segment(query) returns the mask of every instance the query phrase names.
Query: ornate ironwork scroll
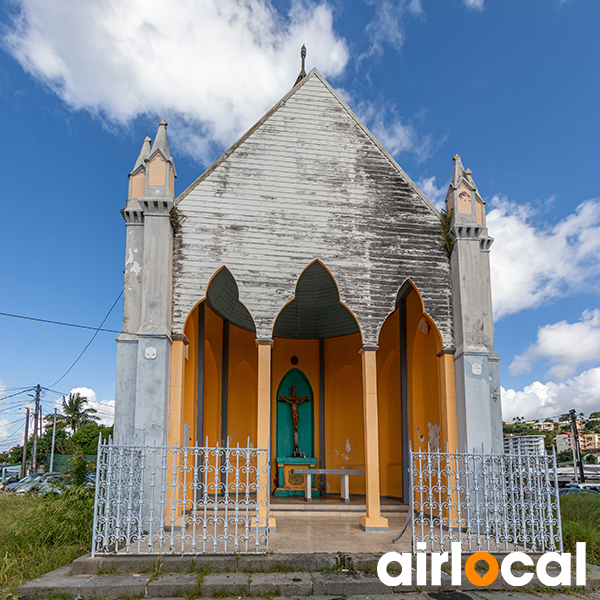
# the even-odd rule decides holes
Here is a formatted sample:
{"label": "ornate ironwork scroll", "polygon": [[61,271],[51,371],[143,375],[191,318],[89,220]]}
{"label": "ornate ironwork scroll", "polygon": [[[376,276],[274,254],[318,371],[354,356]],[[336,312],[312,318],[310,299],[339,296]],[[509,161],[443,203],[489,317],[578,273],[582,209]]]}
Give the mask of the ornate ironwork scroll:
{"label": "ornate ironwork scroll", "polygon": [[110,439],[106,442],[99,441],[94,512],[92,556],[100,554],[145,554],[268,553],[268,529],[269,499],[270,465],[268,449],[252,448],[249,439],[246,447],[208,447],[193,447],[163,446],[141,447],[114,445]]}
{"label": "ornate ironwork scroll", "polygon": [[463,552],[484,551],[502,553],[517,551],[542,552],[563,550],[556,464],[556,455],[512,453],[497,454],[421,451],[414,452],[410,448],[411,516],[413,552],[418,542],[425,542],[428,551],[448,551],[452,542],[460,542]]}

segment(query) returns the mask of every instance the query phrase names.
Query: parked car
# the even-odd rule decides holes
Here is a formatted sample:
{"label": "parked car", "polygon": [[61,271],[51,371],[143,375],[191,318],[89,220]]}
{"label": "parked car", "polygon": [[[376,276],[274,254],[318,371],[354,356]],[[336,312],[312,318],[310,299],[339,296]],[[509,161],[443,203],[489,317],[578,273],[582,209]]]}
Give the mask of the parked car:
{"label": "parked car", "polygon": [[45,496],[51,494],[61,494],[64,489],[69,486],[69,479],[65,474],[59,473],[52,473],[54,474],[49,474],[45,477],[41,478],[29,491],[36,496]]}
{"label": "parked car", "polygon": [[585,489],[578,487],[566,487],[559,491],[559,495],[587,494],[589,495],[600,496],[600,492],[593,490],[589,489]]}
{"label": "parked car", "polygon": [[8,486],[18,482],[21,478],[20,475],[16,474],[11,474],[6,477],[5,483],[0,484],[0,492],[1,492],[5,491]]}
{"label": "parked car", "polygon": [[[64,473],[53,473],[55,474],[50,474],[46,477],[39,480],[37,484],[30,491],[37,496],[45,496],[51,494],[61,494],[64,490],[72,485],[70,478]],[[95,476],[87,474],[83,486],[95,488]]]}
{"label": "parked car", "polygon": [[42,477],[47,474],[41,473],[35,473],[31,474],[20,480],[7,486],[4,491],[8,493],[19,493],[17,494],[25,493],[31,489],[39,480]]}

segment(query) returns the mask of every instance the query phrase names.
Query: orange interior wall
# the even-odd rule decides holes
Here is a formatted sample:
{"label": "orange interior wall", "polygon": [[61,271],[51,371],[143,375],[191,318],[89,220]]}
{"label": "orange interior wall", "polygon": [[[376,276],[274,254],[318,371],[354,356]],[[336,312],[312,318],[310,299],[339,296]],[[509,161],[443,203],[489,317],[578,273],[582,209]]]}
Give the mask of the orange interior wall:
{"label": "orange interior wall", "polygon": [[221,414],[221,382],[222,360],[222,319],[206,306],[205,313],[205,359],[204,382],[204,424],[203,441],[208,437],[208,446],[215,446],[220,440]]}
{"label": "orange interior wall", "polygon": [[187,358],[185,362],[184,385],[184,422],[190,426],[190,439],[187,443],[191,446],[195,446],[197,442],[196,430],[197,418],[197,364],[198,342],[197,338],[198,328],[198,308],[195,308],[186,323],[184,331],[189,343],[187,347]]}
{"label": "orange interior wall", "polygon": [[[362,384],[362,366],[359,351],[362,346],[362,340],[359,332],[354,335],[325,339],[325,445],[326,467],[332,469],[365,469]],[[350,476],[350,493],[365,494],[364,476]],[[327,493],[340,493],[340,476],[328,476],[327,481]]]}
{"label": "orange interior wall", "polygon": [[380,492],[382,496],[402,497],[402,430],[400,384],[399,331],[399,310],[397,309],[385,321],[379,336],[379,349],[377,353],[378,387],[379,454],[380,472]]}
{"label": "orange interior wall", "polygon": [[[277,457],[276,438],[277,416],[277,390],[282,379],[290,369],[295,368],[301,370],[308,379],[312,388],[314,397],[313,406],[314,416],[314,458],[319,459],[320,452],[319,433],[320,429],[319,414],[320,399],[319,394],[319,341],[315,339],[310,340],[275,338],[272,353],[272,422],[271,445],[271,455],[273,459]],[[291,359],[294,355],[299,359],[297,365],[291,364]],[[317,468],[321,467],[317,461]]]}
{"label": "orange interior wall", "polygon": [[257,447],[257,365],[258,357],[255,342],[256,334],[230,324],[229,339],[229,377],[228,400],[228,434],[231,446],[235,446],[239,443],[241,447],[247,447],[249,437],[253,447]]}
{"label": "orange interior wall", "polygon": [[[407,339],[409,386],[409,436],[413,449],[421,448],[426,451],[428,442],[431,441],[430,427],[440,426],[440,442],[443,443],[441,427],[441,412],[440,408],[441,394],[438,370],[438,359],[436,355],[439,350],[433,324],[427,316],[423,313],[421,301],[415,290],[407,297]],[[430,330],[427,335],[418,329],[419,323],[424,317],[427,321]]]}

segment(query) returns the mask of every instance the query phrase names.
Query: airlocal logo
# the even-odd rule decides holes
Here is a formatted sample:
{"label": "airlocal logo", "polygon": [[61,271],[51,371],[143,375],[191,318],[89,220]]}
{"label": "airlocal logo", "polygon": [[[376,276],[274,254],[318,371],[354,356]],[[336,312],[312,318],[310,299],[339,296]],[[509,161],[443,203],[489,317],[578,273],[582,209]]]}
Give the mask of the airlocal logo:
{"label": "airlocal logo", "polygon": [[[492,585],[500,573],[504,581],[511,586],[523,586],[529,583],[535,574],[528,572],[516,575],[511,571],[514,563],[521,563],[527,567],[534,567],[534,560],[523,552],[514,552],[506,555],[499,564],[497,559],[489,552],[476,552],[468,557],[464,565],[464,575],[471,584],[482,587]],[[571,553],[548,552],[541,555],[535,565],[535,572],[541,584],[550,587],[571,585]],[[378,563],[377,572],[382,583],[388,586],[412,586],[412,553],[388,552],[381,557]],[[457,542],[451,544],[451,552],[430,553],[430,582],[432,586],[441,585],[442,564],[450,562],[451,570],[451,585],[456,586],[462,585],[462,559],[461,544]],[[576,545],[575,564],[575,586],[586,586],[586,544],[579,541]],[[416,585],[427,585],[427,552],[416,552]],[[387,573],[388,566],[393,563],[398,563],[402,571],[395,577]],[[480,561],[488,564],[487,572],[481,576],[474,568]],[[559,568],[558,574],[549,574],[547,568],[550,563],[557,563]],[[425,550],[425,543],[417,543],[417,550]]]}

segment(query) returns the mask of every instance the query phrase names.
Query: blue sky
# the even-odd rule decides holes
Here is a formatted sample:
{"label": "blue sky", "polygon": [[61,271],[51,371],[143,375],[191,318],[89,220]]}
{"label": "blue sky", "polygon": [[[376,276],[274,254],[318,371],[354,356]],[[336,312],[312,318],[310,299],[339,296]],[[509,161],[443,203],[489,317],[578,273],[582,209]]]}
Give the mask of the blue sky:
{"label": "blue sky", "polygon": [[[600,170],[598,166],[600,131],[600,42],[600,4],[594,0],[443,0],[288,2],[257,0],[111,0],[0,0],[0,102],[4,151],[1,162],[3,220],[0,241],[1,312],[98,327],[122,291],[125,227],[118,210],[126,204],[127,178],[146,135],[155,136],[158,118],[166,118],[178,173],[176,194],[188,185],[293,85],[299,69],[299,47],[308,45],[307,68],[317,67],[436,205],[441,206],[450,177],[453,155],[459,152],[488,204],[488,227],[495,240],[492,257],[497,352],[501,355],[504,416],[552,417],[573,407],[587,414],[600,408]],[[42,400],[45,414],[52,411],[61,394],[81,387],[108,421],[114,398],[115,334],[100,332],[76,365],[61,379],[89,341],[94,332],[0,317],[0,451],[20,440],[29,393],[8,397],[38,383],[49,389]],[[121,307],[119,302],[103,326],[120,329]]]}

